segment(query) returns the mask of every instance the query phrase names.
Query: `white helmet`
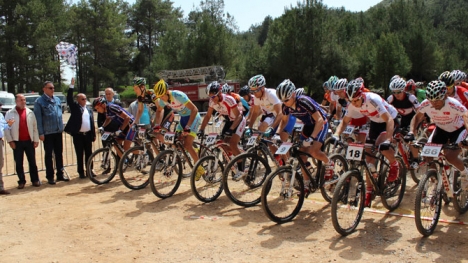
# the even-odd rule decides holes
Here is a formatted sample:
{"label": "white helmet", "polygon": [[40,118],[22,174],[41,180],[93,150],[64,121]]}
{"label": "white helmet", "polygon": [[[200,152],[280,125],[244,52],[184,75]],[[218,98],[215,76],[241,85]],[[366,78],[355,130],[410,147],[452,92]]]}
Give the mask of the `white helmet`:
{"label": "white helmet", "polygon": [[404,79],[400,78],[395,78],[389,85],[389,89],[392,91],[404,91],[406,89],[406,85],[407,83]]}
{"label": "white helmet", "polygon": [[223,86],[222,84],[221,91],[223,94],[229,94],[227,93],[231,92],[231,88],[230,87],[226,82]]}
{"label": "white helmet", "polygon": [[249,86],[251,90],[255,90],[259,88],[267,86],[266,85],[266,81],[264,76],[262,75],[257,75],[250,78],[250,80],[248,82],[248,86]]}
{"label": "white helmet", "polygon": [[294,93],[296,89],[295,85],[288,79],[285,80],[279,84],[276,90],[277,97],[282,101],[289,99]]}
{"label": "white helmet", "polygon": [[348,82],[346,78],[341,78],[343,79],[340,79],[335,83],[333,87],[333,91],[337,91],[344,90],[347,88]]}
{"label": "white helmet", "polygon": [[305,93],[305,89],[303,88],[299,88],[295,90],[296,98],[304,94]]}

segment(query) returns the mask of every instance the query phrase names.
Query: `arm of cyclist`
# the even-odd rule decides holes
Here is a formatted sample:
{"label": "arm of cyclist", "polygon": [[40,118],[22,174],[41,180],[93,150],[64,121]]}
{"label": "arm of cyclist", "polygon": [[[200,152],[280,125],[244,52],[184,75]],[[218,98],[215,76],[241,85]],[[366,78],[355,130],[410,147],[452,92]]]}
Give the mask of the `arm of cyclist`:
{"label": "arm of cyclist", "polygon": [[325,121],[322,117],[320,113],[317,111],[312,114],[312,118],[315,120],[315,124],[314,129],[311,134],[312,139],[314,139],[315,140],[322,129],[323,129]]}
{"label": "arm of cyclist", "polygon": [[[280,103],[274,105],[274,109],[277,114],[275,119],[271,126],[273,128],[277,127],[281,122],[283,118],[283,113],[281,107],[282,104]],[[278,131],[283,131],[281,130],[280,130]]]}
{"label": "arm of cyclist", "polygon": [[144,110],[144,106],[143,102],[138,101],[137,104],[138,105],[136,114],[135,115],[135,124],[139,124],[138,123],[141,117]]}
{"label": "arm of cyclist", "polygon": [[261,111],[261,109],[259,105],[255,105],[253,106],[252,106],[251,110],[248,116],[248,118],[246,124],[250,127],[252,128]]}
{"label": "arm of cyclist", "polygon": [[203,120],[200,127],[200,131],[204,131],[206,126],[208,123],[211,117],[213,112],[213,108],[211,107],[209,107],[205,116],[203,119]]}
{"label": "arm of cyclist", "polygon": [[412,118],[410,125],[410,131],[412,134],[416,134],[417,132],[417,130],[416,130],[419,125],[423,120],[425,116],[424,117],[424,113],[417,111],[416,115]]}
{"label": "arm of cyclist", "polygon": [[230,128],[228,129],[233,130],[239,125],[243,118],[243,115],[242,115],[237,107],[234,107],[231,109],[233,113],[236,117],[232,122],[232,124]]}
{"label": "arm of cyclist", "polygon": [[119,128],[122,132],[125,129],[130,122],[131,121],[131,117],[128,115],[123,111],[122,111],[119,116],[123,119],[124,119],[124,120],[120,128]]}
{"label": "arm of cyclist", "polygon": [[343,132],[352,118],[348,116],[345,115],[340,123],[336,129],[334,136],[339,137]]}
{"label": "arm of cyclist", "polygon": [[191,127],[198,113],[198,108],[194,105],[192,101],[189,100],[185,105],[191,112],[189,119],[185,128],[184,129],[188,127],[189,128]]}

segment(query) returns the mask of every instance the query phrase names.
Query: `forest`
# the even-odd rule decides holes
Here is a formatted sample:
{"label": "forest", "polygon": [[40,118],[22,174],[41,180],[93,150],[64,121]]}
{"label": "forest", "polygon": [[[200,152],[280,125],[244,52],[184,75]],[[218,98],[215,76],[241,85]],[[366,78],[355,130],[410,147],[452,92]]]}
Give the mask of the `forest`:
{"label": "forest", "polygon": [[468,7],[468,0],[384,0],[365,12],[350,12],[342,8],[329,8],[320,0],[304,0],[285,10],[280,17],[274,18],[266,16],[261,24],[253,25],[245,32],[240,32],[236,25],[236,19],[225,10],[223,0],[204,0],[186,15],[169,0],[137,0],[133,5],[121,0],[83,0],[71,3],[64,0],[0,0],[0,74],[2,89],[14,93],[29,91],[40,91],[44,80],[52,80],[58,88],[61,83],[60,61],[55,45],[61,41],[72,43],[78,47],[77,82],[80,91],[97,96],[99,91],[108,86],[117,87],[132,85],[133,76],[144,76],[151,85],[159,80],[158,71],[169,69],[181,69],[215,65],[223,65],[228,79],[238,80],[243,86],[252,75],[263,74],[266,78],[268,87],[274,88],[285,78],[291,79],[298,87],[306,87],[307,92],[314,97],[322,95],[322,83],[332,75],[348,79],[360,76],[364,78],[367,87],[386,90],[390,78],[396,74],[417,81],[430,81],[446,70],[467,70],[468,36],[468,22],[465,11]]}

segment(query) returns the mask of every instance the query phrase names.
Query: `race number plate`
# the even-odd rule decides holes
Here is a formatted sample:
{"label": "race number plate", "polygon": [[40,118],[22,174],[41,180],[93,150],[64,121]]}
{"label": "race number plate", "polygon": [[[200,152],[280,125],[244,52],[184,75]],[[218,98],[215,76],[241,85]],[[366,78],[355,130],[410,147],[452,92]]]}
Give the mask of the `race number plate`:
{"label": "race number plate", "polygon": [[438,144],[426,143],[421,153],[421,156],[426,157],[438,157],[443,145],[442,144]]}
{"label": "race number plate", "polygon": [[111,133],[110,132],[106,132],[102,135],[101,140],[105,141],[106,139],[107,141],[107,139]]}
{"label": "race number plate", "polygon": [[164,135],[164,139],[165,143],[174,143],[175,133],[173,132],[168,132]]}
{"label": "race number plate", "polygon": [[249,146],[254,144],[258,137],[258,134],[254,134],[256,135],[252,135],[249,139],[246,145],[247,145]]}
{"label": "race number plate", "polygon": [[215,143],[217,137],[217,133],[209,133],[207,137],[205,142],[207,147],[208,146],[209,146]]}
{"label": "race number plate", "polygon": [[363,152],[364,148],[364,144],[350,143],[348,146],[346,154],[346,159],[351,160],[356,160],[358,161],[362,159]]}
{"label": "race number plate", "polygon": [[286,142],[282,144],[281,145],[278,149],[275,154],[287,154],[292,145],[292,143]]}
{"label": "race number plate", "polygon": [[353,125],[348,125],[344,131],[343,130],[343,134],[348,134],[348,135],[353,133],[353,132],[355,128],[355,126]]}
{"label": "race number plate", "polygon": [[139,131],[139,135],[140,137],[144,137],[145,135],[146,129],[144,128],[140,128]]}

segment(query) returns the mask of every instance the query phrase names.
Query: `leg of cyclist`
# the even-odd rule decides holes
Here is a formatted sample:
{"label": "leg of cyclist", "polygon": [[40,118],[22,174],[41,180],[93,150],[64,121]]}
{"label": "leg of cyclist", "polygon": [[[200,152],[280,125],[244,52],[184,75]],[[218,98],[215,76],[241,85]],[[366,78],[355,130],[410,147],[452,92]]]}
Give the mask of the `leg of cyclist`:
{"label": "leg of cyclist", "polygon": [[[457,169],[459,170],[462,178],[461,183],[462,183],[462,187],[466,192],[468,189],[468,170],[464,165],[463,161],[460,157],[461,149],[455,150],[445,149],[445,157],[449,163],[453,165]],[[444,132],[445,136],[444,135],[446,141],[448,137],[448,142],[459,143],[465,139],[467,134],[467,130],[463,127],[451,133]],[[439,138],[435,136],[432,138],[432,142],[436,141],[437,144]]]}

